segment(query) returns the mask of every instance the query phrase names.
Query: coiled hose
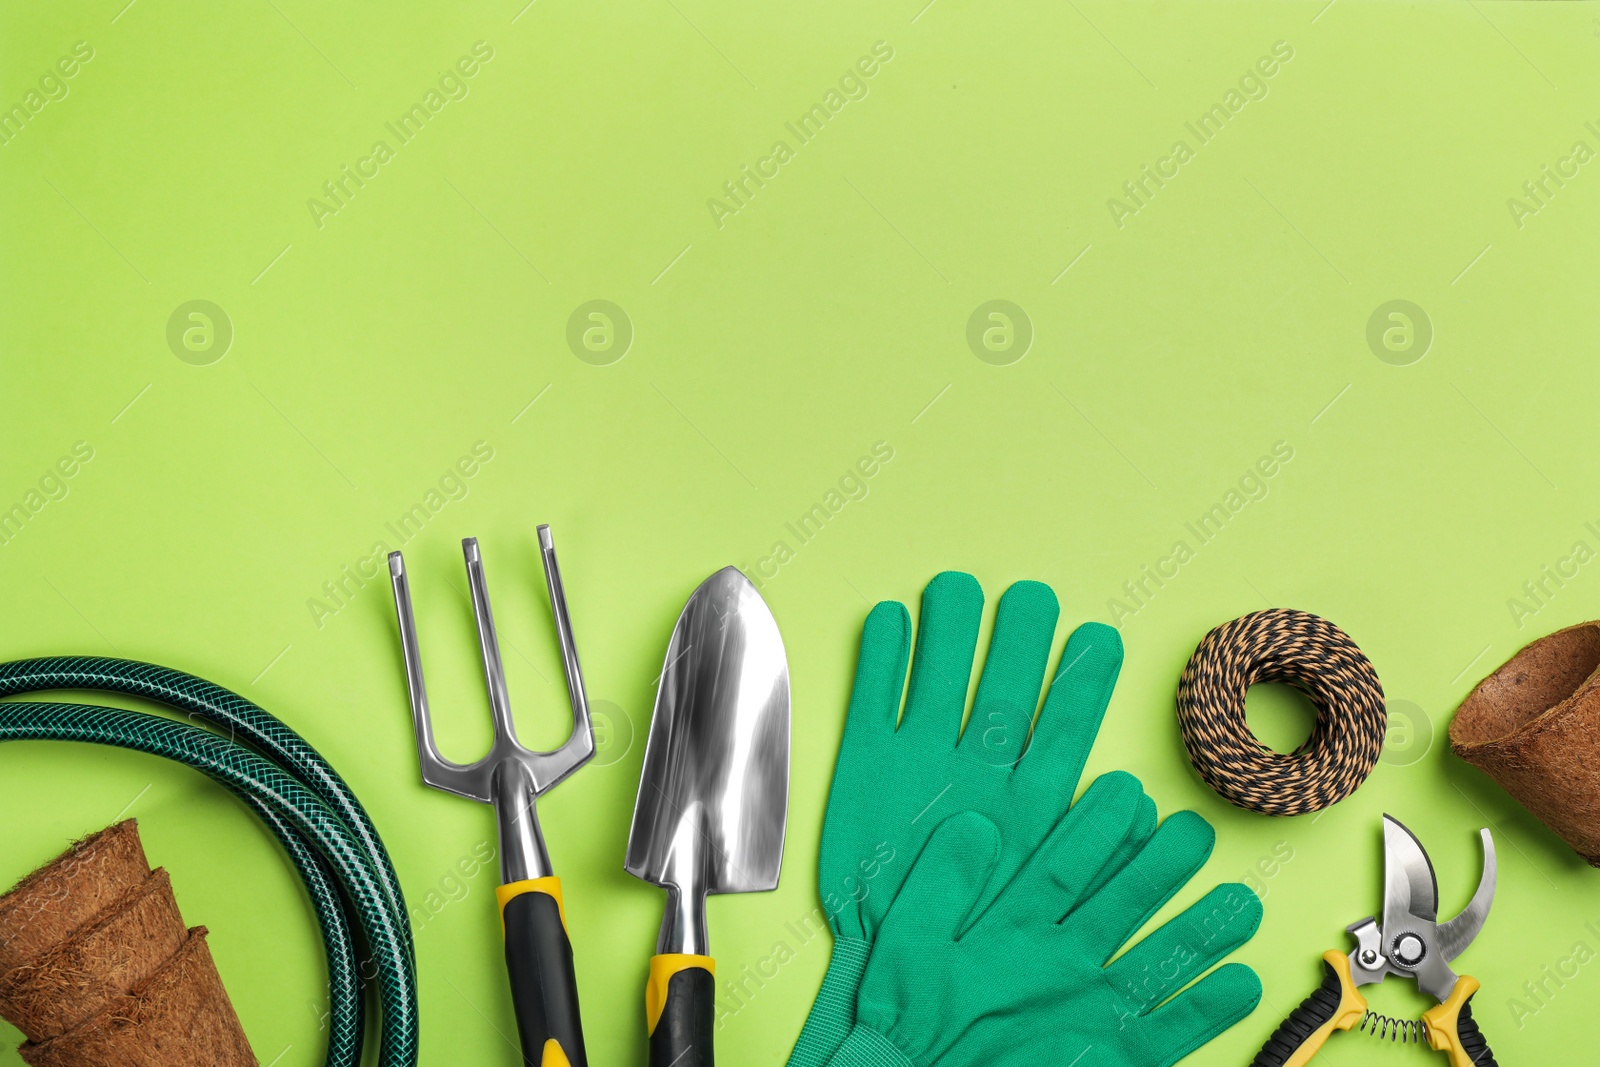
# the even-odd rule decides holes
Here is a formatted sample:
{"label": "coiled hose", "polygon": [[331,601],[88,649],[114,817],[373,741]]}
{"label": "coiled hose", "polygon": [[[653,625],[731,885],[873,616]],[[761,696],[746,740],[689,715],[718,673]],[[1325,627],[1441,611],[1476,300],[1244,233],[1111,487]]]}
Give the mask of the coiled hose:
{"label": "coiled hose", "polygon": [[[317,916],[328,959],[329,1013],[328,1067],[358,1067],[363,1051],[363,977],[375,979],[380,1015],[380,1066],[413,1067],[418,1059],[418,1005],[411,931],[398,879],[375,828],[346,783],[306,741],[276,718],[237,694],[183,672],[135,661],[96,657],[48,657],[0,664],[0,697],[63,689],[113,692],[157,701],[227,732],[227,737],[153,714],[79,704],[21,701],[0,703],[0,740],[63,740],[109,745],[150,753],[191,766],[226,787],[260,816],[288,852],[304,883]],[[352,918],[361,931],[360,943],[352,932]],[[362,950],[371,973],[363,976]]]}

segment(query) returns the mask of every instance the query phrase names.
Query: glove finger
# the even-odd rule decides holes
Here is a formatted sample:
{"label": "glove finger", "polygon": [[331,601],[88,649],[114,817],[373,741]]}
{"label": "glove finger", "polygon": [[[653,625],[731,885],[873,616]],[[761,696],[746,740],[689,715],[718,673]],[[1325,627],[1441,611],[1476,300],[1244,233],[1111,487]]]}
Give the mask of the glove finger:
{"label": "glove finger", "polygon": [[1148,935],[1107,967],[1105,976],[1120,993],[1136,991],[1145,1011],[1166,999],[1244,943],[1257,931],[1263,914],[1260,899],[1241,883],[1229,883],[1217,886],[1189,908]]}
{"label": "glove finger", "polygon": [[1018,765],[1019,774],[1047,775],[1053,787],[1068,795],[1073,794],[1106,710],[1123,661],[1123,648],[1120,636],[1114,628],[1095,622],[1079,625],[1068,638],[1031,740]]}
{"label": "glove finger", "polygon": [[[890,944],[901,938],[916,942],[954,940],[963,929],[993,870],[1000,848],[1000,834],[994,823],[975,811],[962,811],[942,821],[931,836],[890,907],[878,936],[877,944]],[[894,951],[885,953],[886,958],[895,958]]]}
{"label": "glove finger", "polygon": [[1135,816],[1122,840],[1108,860],[1094,875],[1079,898],[1078,903],[1091,899],[1144,848],[1154,833],[1157,821],[1154,801],[1146,794],[1142,793],[1137,801]]}
{"label": "glove finger", "polygon": [[1255,972],[1244,964],[1230,962],[1135,1023],[1144,1033],[1152,1064],[1169,1067],[1252,1012],[1262,999],[1262,986]]}
{"label": "glove finger", "polygon": [[1192,811],[1179,811],[1164,821],[1139,853],[1092,898],[1085,902],[1069,919],[1072,934],[1088,957],[1102,965],[1162,906],[1183,887],[1210,855],[1215,839],[1214,831],[1204,819]]}
{"label": "glove finger", "polygon": [[870,940],[869,920],[860,907],[869,891],[864,874],[879,850],[875,836],[862,840],[860,810],[862,799],[852,783],[875,780],[886,747],[893,744],[909,649],[910,620],[903,605],[888,600],[875,606],[864,622],[854,684],[825,818],[818,880],[831,925],[836,935]]}
{"label": "glove finger", "polygon": [[906,708],[900,730],[906,737],[955,747],[960,733],[982,614],[983,598],[977,579],[966,573],[948,571],[935,576],[924,590]]}
{"label": "glove finger", "polygon": [[1086,896],[1092,884],[1102,879],[1104,868],[1120,860],[1124,865],[1137,847],[1123,855],[1130,834],[1135,830],[1143,791],[1138,779],[1126,772],[1116,771],[1098,777],[1054,828],[985,915],[985,919],[1020,926],[1036,926],[1055,923]]}
{"label": "glove finger", "polygon": [[852,744],[872,744],[894,733],[906,680],[906,668],[910,645],[910,620],[904,604],[885,600],[874,607],[864,623],[859,654],[841,751],[850,752]]}
{"label": "glove finger", "polygon": [[[1141,791],[1137,803],[1135,816],[1123,838],[1115,847],[1108,859],[1093,876],[1074,904],[1074,908],[1098,895],[1104,886],[1133,860],[1149,842],[1155,831],[1157,823],[1157,814],[1154,801]],[[1067,917],[1060,917],[1059,921],[1065,922]],[[1067,916],[1073,914],[1069,909]]]}
{"label": "glove finger", "polygon": [[1038,708],[1060,605],[1050,587],[1038,582],[1026,581],[1013,584],[1000,599],[993,631],[969,721],[960,741],[961,750],[984,762],[1005,767],[1013,765],[1021,753]]}

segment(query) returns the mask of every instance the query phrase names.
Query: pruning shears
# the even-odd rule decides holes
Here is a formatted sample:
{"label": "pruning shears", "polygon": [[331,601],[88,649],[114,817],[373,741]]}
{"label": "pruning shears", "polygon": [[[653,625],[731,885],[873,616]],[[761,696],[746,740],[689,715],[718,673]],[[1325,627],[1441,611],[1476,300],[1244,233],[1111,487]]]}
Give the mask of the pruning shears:
{"label": "pruning shears", "polygon": [[[1308,1063],[1335,1029],[1349,1030],[1359,1022],[1363,1031],[1393,1040],[1422,1042],[1449,1055],[1451,1067],[1498,1067],[1473,1017],[1469,1003],[1481,985],[1474,977],[1456,974],[1449,965],[1479,934],[1493,901],[1497,869],[1494,845],[1488,828],[1480,830],[1484,859],[1480,882],[1469,904],[1450,922],[1437,923],[1438,886],[1431,862],[1418,839],[1395,818],[1383,816],[1385,885],[1382,920],[1369,916],[1347,927],[1357,946],[1346,955],[1334,949],[1323,954],[1323,982],[1275,1031],[1253,1061],[1253,1067],[1299,1067]],[[1379,982],[1390,974],[1414,980],[1418,988],[1440,1002],[1416,1020],[1398,1019],[1370,1011],[1358,987]]]}

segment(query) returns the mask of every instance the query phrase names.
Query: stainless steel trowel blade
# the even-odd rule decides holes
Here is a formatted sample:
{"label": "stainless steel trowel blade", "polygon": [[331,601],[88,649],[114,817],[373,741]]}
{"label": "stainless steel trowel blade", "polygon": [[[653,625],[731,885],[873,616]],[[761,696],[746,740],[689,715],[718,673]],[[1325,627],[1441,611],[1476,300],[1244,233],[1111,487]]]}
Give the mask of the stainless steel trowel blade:
{"label": "stainless steel trowel blade", "polygon": [[718,894],[771,890],[778,885],[787,816],[790,737],[790,683],[784,648],[774,617],[752,583],[734,567],[727,567],[705,580],[689,598],[672,632],[651,723],[625,861],[626,871],[658,886]]}

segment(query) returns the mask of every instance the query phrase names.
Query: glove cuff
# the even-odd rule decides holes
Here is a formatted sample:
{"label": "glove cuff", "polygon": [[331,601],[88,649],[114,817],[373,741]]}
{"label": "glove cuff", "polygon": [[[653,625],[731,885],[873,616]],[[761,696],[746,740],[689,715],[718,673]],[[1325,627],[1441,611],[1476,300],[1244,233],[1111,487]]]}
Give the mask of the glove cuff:
{"label": "glove cuff", "polygon": [[823,1067],[848,1036],[855,1021],[857,991],[870,953],[870,944],[860,939],[836,936],[831,959],[820,989],[786,1067]]}
{"label": "glove cuff", "polygon": [[845,1040],[828,1063],[827,1067],[916,1067],[918,1066],[887,1038],[872,1028],[858,1024],[852,1028]]}

